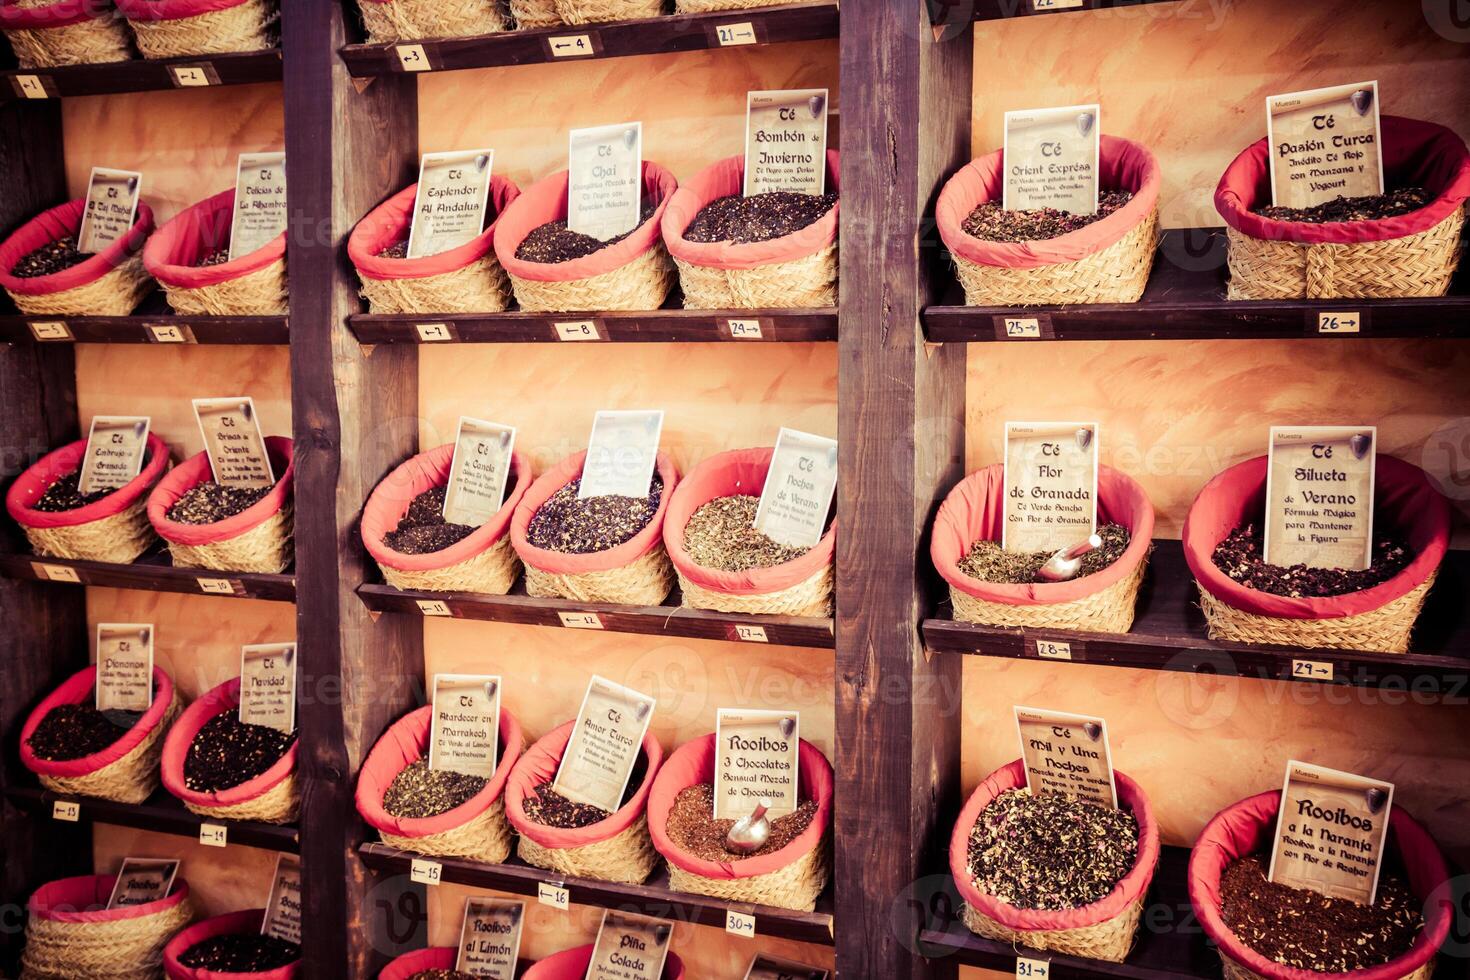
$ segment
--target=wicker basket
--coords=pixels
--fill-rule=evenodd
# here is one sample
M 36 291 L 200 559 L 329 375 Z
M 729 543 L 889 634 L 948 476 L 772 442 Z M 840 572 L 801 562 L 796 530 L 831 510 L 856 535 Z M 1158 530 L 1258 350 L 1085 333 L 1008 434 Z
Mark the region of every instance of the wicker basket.
M 675 0 L 675 14 L 695 14 L 729 10 L 746 10 L 778 5 L 785 0 Z
M 555 6 L 558 16 L 565 24 L 574 25 L 654 18 L 664 14 L 664 0 L 555 0 Z
M 200 967 L 185 967 L 180 958 L 196 945 L 213 938 L 230 935 L 255 935 L 260 934 L 266 911 L 263 907 L 231 912 L 206 918 L 193 923 L 173 936 L 164 947 L 163 956 L 166 980 L 289 980 L 300 973 L 300 958 L 283 966 L 266 970 L 246 972 L 218 971 Z
M 289 310 L 286 274 L 286 233 L 250 254 L 205 268 L 199 264 L 215 250 L 228 248 L 235 211 L 235 190 L 229 189 L 186 209 L 159 229 L 144 248 L 143 260 L 148 273 L 162 285 L 171 307 L 180 315 L 253 316 L 284 315 Z
M 521 980 L 583 980 L 587 975 L 594 949 L 593 943 L 582 946 L 564 950 L 544 958 L 531 965 L 524 973 L 518 974 Z M 685 980 L 686 972 L 682 959 L 671 949 L 667 954 L 660 980 Z
M 153 230 L 153 213 L 146 203 L 138 202 L 136 220 L 130 232 L 89 259 L 53 274 L 24 279 L 9 274 L 20 260 L 40 247 L 79 234 L 85 201 L 78 199 L 49 209 L 21 226 L 0 247 L 0 282 L 20 313 L 29 316 L 122 316 L 130 314 L 152 287 L 140 254 L 146 240 Z
M 0 27 L 14 50 L 20 69 L 50 68 L 69 65 L 106 63 L 128 60 L 133 57 L 131 38 L 121 19 L 111 7 L 103 4 L 68 4 L 61 0 L 8 0 L 0 5 Z M 73 8 L 63 15 L 60 9 L 65 7 Z
M 555 0 L 509 0 L 509 8 L 518 30 L 524 30 L 562 26 L 563 23 L 556 9 Z
M 277 47 L 279 14 L 277 0 L 114 0 L 127 18 L 145 58 L 154 59 L 211 55 L 265 50 Z
M 155 980 L 162 975 L 162 951 L 168 939 L 191 921 L 193 911 L 188 882 L 177 877 L 167 898 L 143 904 L 104 910 L 116 875 L 90 875 L 48 882 L 30 896 L 27 906 L 26 941 L 21 960 L 21 980 L 76 980 L 80 978 L 108 978 L 112 980 Z
M 372 43 L 388 43 L 426 38 L 452 38 L 478 36 L 508 31 L 511 26 L 503 14 L 498 0 L 363 0 L 358 5 Z

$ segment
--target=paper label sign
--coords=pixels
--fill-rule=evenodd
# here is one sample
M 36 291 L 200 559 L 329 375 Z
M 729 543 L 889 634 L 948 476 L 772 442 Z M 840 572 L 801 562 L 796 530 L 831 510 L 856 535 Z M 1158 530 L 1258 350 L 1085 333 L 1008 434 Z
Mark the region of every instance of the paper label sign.
M 799 747 L 799 712 L 721 708 L 717 715 L 714 802 L 714 820 L 739 819 L 752 813 L 762 800 L 767 802 L 769 820 L 792 813 L 798 807 Z
M 1372 196 L 1384 193 L 1377 81 L 1370 81 L 1267 97 L 1266 102 L 1270 170 L 1273 205 L 1296 208 L 1310 207 L 1342 197 Z
M 244 396 L 225 398 L 195 399 L 192 404 L 199 424 L 215 481 L 225 485 L 257 488 L 274 486 L 275 479 L 252 398 Z
M 570 131 L 567 228 L 604 242 L 629 232 L 640 224 L 642 203 L 642 138 L 641 121 Z
M 514 980 L 525 910 L 523 902 L 471 896 L 466 900 L 455 969 L 463 973 L 500 980 Z
M 428 766 L 431 770 L 446 770 L 487 778 L 492 777 L 497 765 L 501 678 L 495 675 L 436 674 L 433 681 L 431 726 Z
M 655 470 L 664 414 L 661 410 L 631 410 L 627 411 L 600 411 L 596 413 L 577 497 L 583 499 L 606 495 L 647 498 Z
M 479 528 L 491 519 L 502 506 L 512 466 L 516 429 L 492 422 L 466 417 L 460 417 L 443 510 L 445 521 Z
M 1076 422 L 1042 423 L 1007 422 L 1005 429 L 1005 458 L 1002 549 L 1019 553 L 1053 551 L 1084 541 L 1095 531 L 1099 443 L 1097 423 Z
M 584 980 L 660 980 L 674 927 L 668 921 L 609 910 L 605 911 Z
M 612 812 L 619 808 L 633 768 L 642 750 L 642 743 L 656 704 L 655 699 L 594 675 L 589 684 L 553 783 L 554 790 L 573 801 L 590 805 Z
M 302 942 L 302 922 L 303 916 L 302 883 L 300 859 L 297 855 L 283 853 L 278 856 L 273 882 L 262 922 L 261 933 L 298 944 Z
M 828 89 L 749 91 L 747 98 L 746 150 L 743 192 L 745 196 L 781 191 L 817 195 L 825 193 Z
M 87 494 L 120 488 L 138 476 L 142 468 L 151 419 L 147 417 L 127 417 L 97 416 L 92 419 L 78 480 L 79 493 Z
M 779 433 L 754 520 L 755 529 L 782 544 L 794 547 L 815 547 L 825 531 L 837 480 L 838 444 L 835 440 L 782 427 Z
M 1018 706 L 1014 709 L 1029 791 L 1034 795 L 1067 794 L 1114 808 L 1118 806 L 1105 719 Z
M 127 236 L 134 223 L 141 190 L 142 173 L 94 167 L 91 171 L 82 219 L 78 233 L 78 251 L 84 254 L 95 254 Z
M 1100 105 L 1092 104 L 1075 106 L 1006 112 L 1004 117 L 1003 186 L 1003 207 L 1007 210 L 1030 210 L 1050 207 L 1080 215 L 1096 213 L 1098 207 L 1100 138 Z
M 97 627 L 96 648 L 97 653 L 95 695 L 95 706 L 98 711 L 118 710 L 144 712 L 152 704 L 154 652 L 152 624 L 115 624 L 99 623 Z
M 1374 903 L 1393 798 L 1394 784 L 1291 760 L 1287 766 L 1269 873 L 1270 881 L 1368 905 Z
M 231 260 L 253 253 L 277 238 L 288 227 L 285 157 L 283 152 L 240 154 L 237 164 L 237 178 L 229 250 Z
M 1376 426 L 1345 426 L 1341 427 L 1271 427 L 1263 550 L 1268 562 L 1284 567 L 1302 564 L 1312 567 L 1363 570 L 1371 565 L 1375 484 Z
M 749 964 L 744 980 L 827 980 L 830 974 L 827 970 L 781 960 L 764 954 L 756 954 Z
M 106 905 L 108 909 L 145 904 L 163 899 L 168 895 L 180 864 L 179 860 L 128 857 L 123 860 Z
M 243 723 L 263 725 L 288 733 L 295 731 L 296 693 L 296 643 L 291 643 L 246 645 L 242 649 L 240 699 L 237 718 Z
M 491 183 L 493 149 L 469 150 L 424 154 L 422 158 L 407 249 L 407 258 L 418 258 L 438 254 L 468 243 L 482 233 Z

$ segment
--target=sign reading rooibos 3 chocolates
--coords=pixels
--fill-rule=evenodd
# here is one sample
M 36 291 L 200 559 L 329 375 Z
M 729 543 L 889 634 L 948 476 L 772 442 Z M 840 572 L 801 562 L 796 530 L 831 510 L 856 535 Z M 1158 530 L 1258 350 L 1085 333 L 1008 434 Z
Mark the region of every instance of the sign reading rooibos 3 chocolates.
M 91 423 L 78 479 L 79 493 L 87 494 L 120 488 L 133 480 L 141 471 L 151 421 L 149 417 L 94 416 Z
M 271 644 L 249 645 L 242 647 L 240 696 L 238 716 L 240 722 L 267 726 L 289 734 L 295 729 L 296 696 L 296 643 L 277 643 Z
M 278 858 L 260 933 L 300 945 L 302 939 L 302 885 L 300 860 L 298 856 L 282 853 Z
M 460 417 L 443 510 L 446 522 L 479 528 L 492 518 L 502 505 L 513 462 L 513 451 L 516 432 L 515 428 L 468 417 Z
M 1342 197 L 1382 195 L 1384 191 L 1377 81 L 1370 81 L 1267 97 L 1268 153 L 1274 206 L 1307 208 Z
M 408 258 L 419 258 L 438 254 L 468 243 L 482 233 L 491 183 L 493 149 L 466 150 L 423 154 L 406 254 Z
M 145 904 L 163 899 L 168 895 L 180 864 L 179 860 L 129 857 L 122 862 L 106 907 L 110 909 Z
M 96 665 L 95 706 L 98 711 L 117 710 L 145 712 L 152 704 L 154 652 L 152 624 L 121 624 L 99 623 L 97 627 L 96 647 L 97 657 Z
M 239 154 L 237 165 L 237 178 L 228 256 L 232 260 L 254 252 L 268 244 L 286 230 L 288 222 L 286 187 L 285 154 L 281 152 Z
M 599 127 L 571 130 L 569 140 L 569 159 L 567 229 L 604 241 L 630 232 L 640 224 L 643 189 L 640 121 Z
M 799 753 L 799 712 L 741 709 L 720 709 L 717 715 L 713 819 L 737 819 L 749 815 L 762 800 L 767 801 L 769 820 L 794 812 L 798 805 Z
M 252 398 L 243 396 L 225 398 L 193 399 L 193 405 L 215 481 L 223 485 L 258 488 L 273 486 L 275 480 Z
M 430 770 L 448 770 L 489 779 L 497 767 L 501 679 L 497 675 L 436 674 L 433 681 L 432 712 L 428 765 Z
M 1028 787 L 1034 795 L 1068 794 L 1113 808 L 1117 808 L 1117 796 L 1105 719 L 1095 717 L 1017 706 L 1015 714 Z
M 574 802 L 592 805 L 612 813 L 619 808 L 656 704 L 653 698 L 594 675 L 590 682 L 553 782 L 556 791 Z
M 1376 428 L 1372 426 L 1343 426 L 1339 427 L 1271 427 L 1270 434 L 1264 550 L 1267 562 L 1286 568 L 1299 564 L 1311 567 L 1362 570 L 1371 565 L 1375 484 Z
M 1018 552 L 1054 551 L 1081 542 L 1095 531 L 1099 443 L 1097 423 L 1080 422 L 1037 423 L 1008 421 L 1005 426 L 1003 519 L 1001 543 L 1004 550 Z
M 1091 105 L 1011 111 L 1004 114 L 1003 187 L 1003 207 L 1008 210 L 1053 208 L 1081 215 L 1095 213 L 1098 208 L 1100 140 L 1100 105 Z
M 645 499 L 648 495 L 656 464 L 664 415 L 662 410 L 623 410 L 596 412 L 578 492 L 579 500 L 608 494 Z
M 818 196 L 825 192 L 828 89 L 748 91 L 747 101 L 746 147 L 743 196 L 772 192 L 791 192 Z
M 463 973 L 500 980 L 514 980 L 524 918 L 524 902 L 472 896 L 466 900 L 455 969 Z
M 94 167 L 91 172 L 77 242 L 78 251 L 85 254 L 97 253 L 126 236 L 133 226 L 141 189 L 142 173 Z
M 584 980 L 659 980 L 668 954 L 673 925 L 663 920 L 609 910 L 605 911 Z
M 837 481 L 838 444 L 835 440 L 783 427 L 779 433 L 753 523 L 755 528 L 777 542 L 794 547 L 814 547 L 823 536 Z
M 748 967 L 744 980 L 827 980 L 830 974 L 827 970 L 781 960 L 758 952 L 752 959 Z
M 1274 883 L 1309 889 L 1329 897 L 1348 899 L 1367 906 L 1374 903 L 1393 798 L 1394 784 L 1296 761 L 1288 762 L 1272 852 L 1269 879 Z

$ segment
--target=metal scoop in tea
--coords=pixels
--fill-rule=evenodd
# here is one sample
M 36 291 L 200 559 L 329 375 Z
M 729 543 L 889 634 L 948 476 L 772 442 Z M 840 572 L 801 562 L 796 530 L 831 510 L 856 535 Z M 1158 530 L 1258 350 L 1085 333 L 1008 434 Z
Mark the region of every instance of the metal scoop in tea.
M 762 798 L 752 813 L 737 820 L 728 833 L 725 842 L 725 848 L 732 853 L 745 854 L 753 853 L 765 845 L 769 838 L 772 824 L 766 815 L 771 802 Z
M 1061 582 L 1070 580 L 1076 577 L 1081 567 L 1083 556 L 1101 547 L 1103 543 L 1100 535 L 1092 534 L 1086 540 L 1058 551 L 1036 572 L 1037 581 L 1050 582 Z

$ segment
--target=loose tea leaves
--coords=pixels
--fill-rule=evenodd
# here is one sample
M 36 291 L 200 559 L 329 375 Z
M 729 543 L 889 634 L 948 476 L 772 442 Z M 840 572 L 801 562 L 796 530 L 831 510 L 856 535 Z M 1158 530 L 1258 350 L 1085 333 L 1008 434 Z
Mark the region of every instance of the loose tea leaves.
M 408 243 L 406 239 L 387 246 L 378 252 L 378 257 L 397 259 L 403 259 L 407 257 Z
M 958 564 L 958 569 L 967 576 L 988 582 L 1007 584 L 1025 584 L 1038 582 L 1037 572 L 1052 556 L 1053 552 L 1009 552 L 1002 549 L 997 541 L 982 540 L 974 543 Z M 1081 560 L 1081 568 L 1076 577 L 1081 578 L 1101 571 L 1120 559 L 1131 541 L 1131 533 L 1121 525 L 1110 523 L 1098 527 L 1096 532 L 1103 541 L 1102 546 L 1084 555 Z
M 1028 210 L 1006 210 L 999 201 L 984 201 L 968 215 L 961 226 L 964 233 L 981 240 L 1000 242 L 1022 242 L 1052 239 L 1080 229 L 1110 215 L 1132 200 L 1133 193 L 1125 191 L 1109 191 L 1099 194 L 1097 211 L 1092 214 L 1075 214 L 1069 211 L 1047 208 Z
M 1220 889 L 1222 917 L 1228 927 L 1243 944 L 1273 961 L 1299 969 L 1328 973 L 1350 973 L 1380 965 L 1407 952 L 1424 924 L 1418 903 L 1402 880 L 1385 874 L 1380 880 L 1375 903 L 1369 907 L 1346 899 L 1329 898 L 1313 891 L 1269 882 L 1264 861 L 1253 855 L 1234 862 L 1223 872 Z
M 99 752 L 118 741 L 124 734 L 138 723 L 143 713 L 119 710 L 98 711 L 90 702 L 57 705 L 46 713 L 26 742 L 38 759 L 49 761 L 66 761 L 81 758 Z
M 535 795 L 526 797 L 521 805 L 527 817 L 534 822 L 547 826 L 565 829 L 576 829 L 592 825 L 608 818 L 611 814 L 602 808 L 569 800 L 553 789 L 550 782 L 535 786 Z
M 798 558 L 810 549 L 783 545 L 755 529 L 753 525 L 760 498 L 750 495 L 733 495 L 712 500 L 697 508 L 684 528 L 684 546 L 691 559 L 699 566 L 728 571 L 738 571 L 778 565 Z
M 94 257 L 94 253 L 85 253 L 78 250 L 76 237 L 68 237 L 45 245 L 21 258 L 10 271 L 15 278 L 33 278 L 51 275 L 69 268 Z
M 73 510 L 100 500 L 115 492 L 115 489 L 107 489 L 88 494 L 82 494 L 79 490 L 80 470 L 62 476 L 50 485 L 32 506 L 34 510 L 45 512 L 59 512 Z
M 645 200 L 642 205 L 639 225 L 625 233 L 604 241 L 589 235 L 570 230 L 565 219 L 545 223 L 533 229 L 516 249 L 515 256 L 519 260 L 543 263 L 559 263 L 586 256 L 623 240 L 647 222 L 657 208 L 657 203 Z
M 1234 529 L 1216 548 L 1212 556 L 1215 565 L 1230 578 L 1250 588 L 1276 595 L 1295 598 L 1336 596 L 1361 591 L 1380 584 L 1400 573 L 1411 562 L 1412 556 L 1405 542 L 1390 534 L 1379 534 L 1375 543 L 1372 560 L 1368 569 L 1358 570 L 1316 568 L 1300 565 L 1285 567 L 1267 563 L 1264 558 L 1263 532 L 1251 523 Z
M 191 946 L 180 955 L 179 960 L 182 965 L 194 969 L 247 974 L 277 969 L 300 960 L 300 948 L 298 944 L 273 936 L 255 933 L 232 933 L 207 938 Z
M 189 489 L 169 508 L 166 515 L 169 520 L 179 523 L 193 525 L 204 525 L 216 523 L 243 512 L 269 494 L 273 487 L 240 487 L 205 481 Z
M 813 800 L 801 801 L 795 811 L 772 820 L 769 839 L 760 849 L 750 854 L 736 855 L 726 849 L 725 839 L 736 820 L 713 820 L 714 788 L 711 783 L 700 783 L 685 788 L 678 793 L 671 809 L 666 829 L 669 838 L 679 849 L 699 859 L 724 862 L 773 853 L 789 844 L 807 829 L 817 812 L 817 803 Z
M 420 971 L 412 975 L 408 980 L 479 980 L 475 975 L 456 970 L 444 969 L 432 969 Z
M 607 495 L 578 499 L 581 478 L 575 479 L 560 489 L 538 508 L 528 525 L 527 537 L 530 544 L 539 548 L 563 553 L 582 554 L 604 551 L 627 541 L 644 529 L 657 513 L 663 490 L 662 480 L 656 473 L 651 481 L 648 498 Z
M 1054 911 L 1076 908 L 1101 900 L 1133 868 L 1137 860 L 1138 828 L 1135 816 L 1125 809 L 1115 809 L 1065 794 L 1034 796 L 1025 790 L 1009 790 L 998 795 L 979 815 L 968 842 L 968 864 L 975 888 L 1017 908 Z
M 485 778 L 444 769 L 429 770 L 427 760 L 421 759 L 412 763 L 395 776 L 384 795 L 383 808 L 392 816 L 407 818 L 425 818 L 439 815 L 463 804 L 483 790 L 487 782 Z
M 208 721 L 190 744 L 184 763 L 185 786 L 195 792 L 212 792 L 233 787 L 261 775 L 282 758 L 296 737 L 295 731 L 288 734 L 271 727 L 240 722 L 234 711 L 225 711 Z
M 1309 223 L 1320 223 L 1376 220 L 1403 215 L 1423 208 L 1431 202 L 1432 194 L 1420 187 L 1405 187 L 1386 194 L 1357 197 L 1341 197 L 1307 208 L 1264 206 L 1254 209 L 1254 213 L 1273 220 Z
M 227 247 L 213 250 L 201 259 L 197 267 L 209 267 L 219 265 L 229 261 L 229 250 Z
M 440 551 L 462 540 L 476 529 L 467 525 L 448 523 L 442 514 L 447 487 L 432 488 L 416 496 L 394 530 L 385 535 L 384 542 L 391 549 L 402 554 L 425 554 Z
M 816 222 L 837 204 L 837 194 L 811 195 L 789 192 L 771 192 L 744 197 L 737 195 L 716 199 L 701 209 L 685 230 L 684 237 L 688 241 L 702 243 L 726 242 L 749 243 L 765 241 L 791 234 Z

